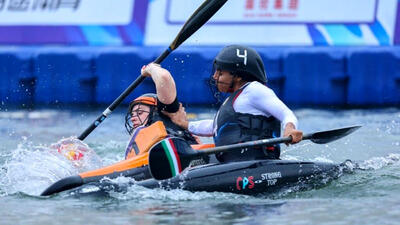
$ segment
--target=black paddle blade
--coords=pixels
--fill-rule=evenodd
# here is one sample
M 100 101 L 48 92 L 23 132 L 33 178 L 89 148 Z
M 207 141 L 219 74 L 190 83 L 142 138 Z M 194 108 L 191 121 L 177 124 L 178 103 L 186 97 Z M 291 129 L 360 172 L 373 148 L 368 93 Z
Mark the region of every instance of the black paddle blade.
M 309 135 L 311 136 L 305 136 L 304 139 L 309 139 L 313 142 L 319 144 L 323 144 L 331 142 L 341 138 L 348 135 L 349 134 L 360 128 L 362 126 L 350 126 L 352 127 L 348 127 L 336 129 L 326 131 L 316 132 Z
M 162 180 L 170 178 L 175 176 L 181 173 L 183 169 L 189 166 L 190 162 L 193 158 L 192 156 L 197 154 L 196 153 L 185 140 L 178 138 L 167 138 L 155 144 L 150 150 L 149 155 L 149 164 L 150 172 L 153 177 L 158 180 Z
M 173 51 L 175 49 L 194 33 L 212 17 L 227 1 L 228 0 L 206 0 L 191 16 L 184 25 L 175 39 L 170 46 L 170 47 Z

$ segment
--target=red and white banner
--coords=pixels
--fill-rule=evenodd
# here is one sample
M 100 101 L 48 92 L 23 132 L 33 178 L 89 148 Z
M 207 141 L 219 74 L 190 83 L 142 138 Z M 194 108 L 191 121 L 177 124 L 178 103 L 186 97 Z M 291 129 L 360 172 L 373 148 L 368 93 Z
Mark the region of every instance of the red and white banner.
M 394 38 L 394 32 L 396 21 L 398 0 L 260 0 L 228 0 L 226 4 L 213 16 L 207 24 L 185 42 L 189 45 L 224 45 L 229 44 L 270 45 L 392 45 Z M 165 45 L 171 42 L 175 35 L 190 16 L 204 0 L 151 0 L 149 4 L 144 45 Z
M 211 23 L 234 23 L 238 24 L 249 23 L 343 23 L 371 23 L 375 21 L 378 0 L 229 0 L 219 14 L 211 19 Z M 168 0 L 167 20 L 171 23 L 184 23 L 191 14 L 200 5 L 203 0 Z

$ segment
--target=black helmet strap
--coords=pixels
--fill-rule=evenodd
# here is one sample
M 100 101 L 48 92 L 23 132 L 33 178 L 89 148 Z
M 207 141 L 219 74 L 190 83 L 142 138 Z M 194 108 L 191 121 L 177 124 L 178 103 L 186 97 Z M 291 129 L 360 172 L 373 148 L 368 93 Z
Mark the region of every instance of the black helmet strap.
M 128 133 L 131 135 L 134 128 L 131 123 L 132 113 L 132 109 L 133 109 L 135 105 L 144 105 L 149 106 L 150 109 L 147 118 L 143 121 L 142 121 L 140 117 L 138 117 L 139 121 L 140 121 L 141 125 L 146 125 L 151 124 L 153 120 L 153 116 L 154 112 L 156 106 L 152 105 L 145 104 L 141 103 L 135 103 L 137 104 L 132 104 L 129 106 L 128 111 L 125 117 L 125 127 Z M 143 123 L 145 122 L 146 120 L 146 123 Z M 140 108 L 139 109 L 140 111 Z
M 233 73 L 229 71 L 229 72 L 232 76 L 231 82 L 229 84 L 224 82 L 220 82 L 219 79 L 220 75 L 221 77 L 221 72 L 219 71 L 222 71 L 217 69 L 216 71 L 218 72 L 218 77 L 215 81 L 215 84 L 218 91 L 218 84 L 230 85 L 229 86 L 229 90 L 233 90 L 234 84 L 234 78 L 239 77 L 236 73 Z

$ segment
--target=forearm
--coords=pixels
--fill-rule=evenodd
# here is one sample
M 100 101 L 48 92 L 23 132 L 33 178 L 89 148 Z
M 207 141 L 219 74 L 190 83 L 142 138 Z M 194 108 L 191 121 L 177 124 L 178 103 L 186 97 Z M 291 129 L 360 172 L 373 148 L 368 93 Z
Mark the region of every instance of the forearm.
M 167 105 L 172 103 L 176 98 L 177 94 L 176 90 L 176 86 L 173 78 L 169 71 L 163 68 L 159 65 L 158 64 L 150 63 L 144 70 L 144 74 L 151 77 L 156 87 L 156 91 L 158 99 L 163 103 Z
M 188 122 L 186 114 L 184 107 L 183 108 L 181 104 L 179 110 L 175 113 L 162 112 L 170 118 L 172 122 L 186 130 L 195 135 L 208 137 L 213 135 L 213 120 L 204 120 Z
M 288 112 L 283 118 L 282 123 L 282 127 L 285 129 L 289 124 L 289 126 L 295 128 L 293 129 L 297 129 L 298 125 L 298 121 L 297 118 L 292 111 Z
M 213 135 L 213 120 L 202 120 L 198 121 L 188 122 L 188 131 L 196 135 L 209 137 Z
M 272 90 L 260 84 L 256 83 L 252 83 L 252 91 L 247 91 L 247 88 L 245 93 L 250 101 L 247 105 L 249 105 L 262 112 L 267 116 L 271 115 L 276 118 L 282 123 L 282 127 L 285 128 L 288 123 L 292 123 L 296 129 L 298 121 L 296 117 L 292 111 L 278 98 Z

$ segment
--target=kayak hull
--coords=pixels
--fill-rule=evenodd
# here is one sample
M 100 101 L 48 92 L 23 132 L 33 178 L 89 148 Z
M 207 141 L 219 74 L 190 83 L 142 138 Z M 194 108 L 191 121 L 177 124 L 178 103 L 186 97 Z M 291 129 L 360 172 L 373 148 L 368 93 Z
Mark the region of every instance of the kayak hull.
M 224 164 L 205 165 L 192 168 L 186 171 L 180 175 L 170 179 L 160 181 L 152 179 L 136 182 L 137 185 L 143 186 L 149 188 L 176 189 L 181 189 L 190 191 L 225 192 L 244 194 L 250 195 L 269 192 L 287 186 L 321 181 L 322 179 L 333 176 L 337 170 L 338 166 L 337 164 L 321 162 L 307 162 L 283 160 L 259 160 L 257 161 L 247 161 Z
M 315 187 L 322 184 L 337 177 L 339 164 L 320 162 L 309 162 L 282 160 L 258 160 L 256 161 L 245 161 L 222 164 L 211 164 L 198 166 L 187 169 L 181 174 L 175 177 L 164 180 L 156 180 L 152 178 L 143 180 L 143 171 L 149 169 L 146 167 L 137 168 L 137 174 L 133 168 L 130 177 L 135 179 L 135 181 L 123 184 L 119 184 L 110 180 L 104 180 L 100 182 L 90 182 L 67 192 L 75 196 L 90 195 L 102 196 L 107 195 L 110 191 L 115 192 L 125 192 L 133 185 L 137 185 L 152 189 L 162 189 L 167 190 L 180 189 L 195 192 L 201 191 L 210 192 L 224 192 L 251 195 L 255 195 L 267 193 L 272 193 L 286 187 L 308 185 L 307 187 Z

